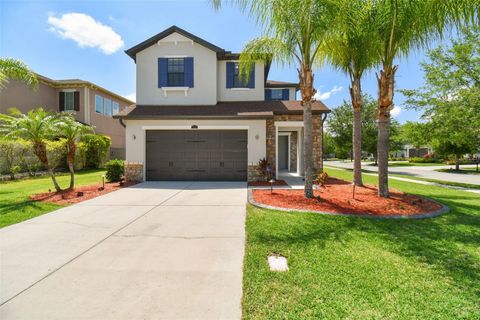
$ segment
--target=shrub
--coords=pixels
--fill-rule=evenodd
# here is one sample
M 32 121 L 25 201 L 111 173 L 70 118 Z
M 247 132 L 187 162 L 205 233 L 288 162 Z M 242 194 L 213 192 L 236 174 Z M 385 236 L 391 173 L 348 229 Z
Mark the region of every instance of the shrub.
M 81 157 L 85 159 L 85 163 L 84 167 L 91 168 L 100 168 L 105 160 L 108 153 L 110 147 L 111 141 L 110 137 L 104 135 L 96 134 L 87 134 L 82 137 L 82 143 L 80 147 L 82 152 L 83 153 Z
M 438 163 L 442 162 L 440 160 L 436 158 L 426 157 L 413 157 L 409 159 L 410 164 L 411 163 Z
M 112 182 L 117 182 L 121 180 L 124 173 L 124 161 L 122 160 L 117 159 L 113 159 L 108 161 L 105 165 L 106 169 L 106 177 L 107 181 Z
M 256 168 L 257 172 L 261 178 L 262 177 L 265 181 L 267 181 L 273 178 L 272 168 L 270 164 L 266 158 L 263 158 L 259 160 L 259 161 Z
M 313 184 L 318 187 L 320 187 L 324 186 L 327 181 L 328 177 L 328 175 L 326 172 L 322 171 L 317 174 L 315 180 L 314 178 Z
M 49 163 L 52 169 L 58 168 L 59 167 L 63 168 L 67 168 L 66 157 L 65 139 L 58 139 L 60 140 L 52 141 L 47 141 L 47 155 Z

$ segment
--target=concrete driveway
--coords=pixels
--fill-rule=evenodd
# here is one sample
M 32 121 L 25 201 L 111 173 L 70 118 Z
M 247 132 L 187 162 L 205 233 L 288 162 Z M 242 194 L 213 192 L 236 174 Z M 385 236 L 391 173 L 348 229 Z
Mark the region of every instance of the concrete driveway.
M 241 318 L 242 270 L 245 237 L 244 232 L 246 193 L 246 183 L 236 182 L 148 182 L 121 190 L 8 227 L 0 229 L 0 274 L 0 319 L 237 319 Z

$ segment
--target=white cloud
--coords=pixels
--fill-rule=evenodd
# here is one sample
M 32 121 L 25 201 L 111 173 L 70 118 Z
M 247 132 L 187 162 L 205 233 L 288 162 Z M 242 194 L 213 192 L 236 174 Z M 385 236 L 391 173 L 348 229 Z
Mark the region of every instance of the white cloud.
M 125 98 L 134 102 L 136 102 L 136 93 L 132 93 L 123 97 L 125 97 Z
M 108 55 L 113 53 L 123 47 L 124 43 L 120 35 L 115 32 L 112 28 L 97 21 L 90 16 L 82 13 L 66 13 L 59 17 L 49 16 L 48 23 L 52 26 L 49 30 L 57 34 L 64 39 L 70 39 L 76 42 L 81 47 L 97 47 L 104 53 Z
M 390 112 L 391 116 L 394 117 L 398 117 L 401 112 L 402 111 L 400 106 L 394 106 L 394 107 Z
M 343 90 L 343 88 L 344 87 L 335 85 L 331 90 L 325 92 L 321 92 L 320 89 L 318 89 L 314 97 L 317 100 L 323 101 L 328 99 L 333 95 Z

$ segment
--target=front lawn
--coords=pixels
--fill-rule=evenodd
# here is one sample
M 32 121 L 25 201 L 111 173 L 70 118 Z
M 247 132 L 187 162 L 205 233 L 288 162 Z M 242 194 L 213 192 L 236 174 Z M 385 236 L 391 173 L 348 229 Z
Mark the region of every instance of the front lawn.
M 246 224 L 247 240 L 245 261 L 243 311 L 244 319 L 479 319 L 480 271 L 480 196 L 466 192 L 391 180 L 391 187 L 432 198 L 449 206 L 452 211 L 446 215 L 431 219 L 419 220 L 376 220 L 353 217 L 336 217 L 297 212 L 293 213 L 259 209 L 249 205 Z M 268 270 L 266 258 L 269 253 L 278 253 L 287 256 L 290 270 L 286 273 L 273 273 Z M 351 180 L 351 172 L 344 170 L 328 170 L 329 174 L 336 177 Z M 364 181 L 374 184 L 376 177 L 364 176 Z
M 0 228 L 29 219 L 54 210 L 63 206 L 54 204 L 41 202 L 30 201 L 28 196 L 37 193 L 46 192 L 50 189 L 54 190 L 53 184 L 50 177 L 37 178 L 0 183 Z M 76 186 L 87 185 L 101 182 L 101 174 L 105 174 L 103 170 L 84 170 L 75 174 Z M 68 187 L 70 176 L 66 174 L 57 177 L 62 188 Z

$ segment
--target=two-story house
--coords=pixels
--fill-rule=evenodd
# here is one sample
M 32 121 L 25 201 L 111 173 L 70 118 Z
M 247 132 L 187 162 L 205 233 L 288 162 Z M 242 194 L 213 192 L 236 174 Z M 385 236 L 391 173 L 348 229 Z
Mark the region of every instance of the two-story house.
M 125 155 L 125 128 L 120 125 L 112 116 L 124 109 L 133 103 L 133 102 L 119 95 L 88 81 L 76 79 L 57 80 L 53 80 L 41 75 L 37 74 L 39 82 L 38 87 L 33 90 L 20 81 L 12 80 L 7 83 L 6 87 L 0 89 L 0 113 L 7 113 L 9 108 L 16 108 L 25 113 L 33 109 L 41 107 L 50 111 L 58 111 L 71 112 L 77 121 L 93 126 L 96 133 L 107 135 L 111 138 L 110 158 L 115 158 L 124 159 Z
M 267 157 L 276 176 L 284 170 L 303 175 L 303 122 L 301 102 L 295 100 L 298 84 L 267 80 L 270 65 L 258 61 L 246 80 L 238 71 L 239 54 L 226 51 L 176 26 L 172 26 L 164 31 L 125 51 L 136 63 L 136 89 L 137 103 L 114 116 L 126 127 L 126 179 L 142 180 L 255 180 L 257 176 L 256 167 L 260 159 Z M 313 105 L 314 151 L 316 168 L 321 167 L 322 128 L 324 116 L 329 110 L 322 102 L 316 101 Z

